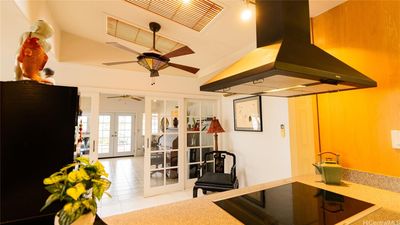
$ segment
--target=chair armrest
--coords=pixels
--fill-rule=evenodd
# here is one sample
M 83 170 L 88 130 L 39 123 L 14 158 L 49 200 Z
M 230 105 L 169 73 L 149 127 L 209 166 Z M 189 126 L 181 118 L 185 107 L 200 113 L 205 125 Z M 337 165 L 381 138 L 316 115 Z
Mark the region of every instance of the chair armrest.
M 202 165 L 201 163 L 197 171 L 197 178 L 200 178 L 200 169 L 203 173 L 204 175 L 204 170 L 206 166 L 206 163 L 202 163 Z
M 231 181 L 233 182 L 236 178 L 236 164 L 234 164 L 231 169 Z

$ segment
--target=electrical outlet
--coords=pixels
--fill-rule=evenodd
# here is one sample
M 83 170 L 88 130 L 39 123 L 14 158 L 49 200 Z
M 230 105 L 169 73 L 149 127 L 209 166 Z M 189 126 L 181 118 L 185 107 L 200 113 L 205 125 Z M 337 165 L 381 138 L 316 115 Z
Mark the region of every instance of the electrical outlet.
M 400 130 L 392 130 L 391 133 L 392 144 L 392 148 L 396 149 L 400 149 Z

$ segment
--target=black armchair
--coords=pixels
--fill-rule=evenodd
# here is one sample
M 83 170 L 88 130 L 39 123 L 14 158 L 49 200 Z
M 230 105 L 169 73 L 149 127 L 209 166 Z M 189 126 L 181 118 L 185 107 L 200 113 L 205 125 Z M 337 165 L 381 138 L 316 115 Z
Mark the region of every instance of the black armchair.
M 225 151 L 213 151 L 207 152 L 204 156 L 204 161 L 200 167 L 198 173 L 198 179 L 195 183 L 193 190 L 193 198 L 197 198 L 197 193 L 199 188 L 203 190 L 203 194 L 205 194 L 209 191 L 218 191 L 216 192 L 224 191 L 232 189 L 237 189 L 239 186 L 238 180 L 236 176 L 236 156 L 232 153 Z M 230 173 L 224 173 L 224 161 L 227 156 L 231 156 L 233 160 L 233 164 L 231 168 Z M 210 154 L 214 160 L 214 169 L 207 168 L 207 159 L 210 160 Z M 200 176 L 200 169 L 202 172 L 202 176 Z

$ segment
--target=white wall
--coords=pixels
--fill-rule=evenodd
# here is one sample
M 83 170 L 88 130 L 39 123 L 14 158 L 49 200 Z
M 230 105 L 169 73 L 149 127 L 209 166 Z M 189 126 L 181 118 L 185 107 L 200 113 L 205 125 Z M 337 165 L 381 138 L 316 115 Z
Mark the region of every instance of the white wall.
M 0 65 L 0 80 L 10 80 L 14 78 L 14 67 L 17 51 L 19 44 L 20 35 L 30 26 L 29 23 L 19 10 L 14 1 L 0 1 Z M 23 27 L 26 29 L 18 32 L 14 30 L 19 27 Z
M 262 97 L 262 106 L 263 132 L 256 132 L 234 131 L 233 118 L 233 100 L 241 97 L 236 96 L 222 99 L 222 125 L 226 132 L 222 134 L 222 138 L 224 149 L 234 152 L 237 158 L 237 171 L 240 187 L 291 177 L 290 148 L 289 126 L 288 119 L 288 101 L 286 98 Z M 285 125 L 286 132 L 286 136 L 282 138 L 280 127 L 281 123 Z

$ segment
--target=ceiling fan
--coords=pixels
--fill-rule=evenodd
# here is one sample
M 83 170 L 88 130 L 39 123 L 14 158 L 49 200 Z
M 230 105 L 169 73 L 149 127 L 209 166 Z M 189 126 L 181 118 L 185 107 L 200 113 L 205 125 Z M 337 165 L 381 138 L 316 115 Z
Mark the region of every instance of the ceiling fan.
M 134 50 L 120 44 L 116 42 L 107 42 L 105 43 L 121 49 L 128 51 L 137 55 L 137 60 L 102 63 L 104 65 L 110 66 L 114 65 L 132 63 L 137 63 L 145 68 L 150 71 L 150 76 L 152 79 L 151 85 L 155 84 L 154 78 L 160 76 L 158 71 L 166 68 L 170 66 L 195 74 L 199 71 L 199 68 L 192 67 L 184 65 L 172 63 L 170 62 L 170 58 L 191 54 L 195 53 L 193 50 L 186 46 L 180 48 L 168 53 L 161 55 L 161 52 L 156 49 L 155 44 L 156 32 L 160 31 L 161 25 L 155 22 L 150 22 L 149 25 L 150 30 L 153 31 L 153 45 L 152 49 L 148 52 L 140 53 Z
M 141 101 L 145 99 L 142 97 L 135 96 L 131 95 L 120 95 L 118 96 L 108 96 L 107 98 L 111 99 L 115 98 L 124 99 L 130 99 L 138 101 Z

